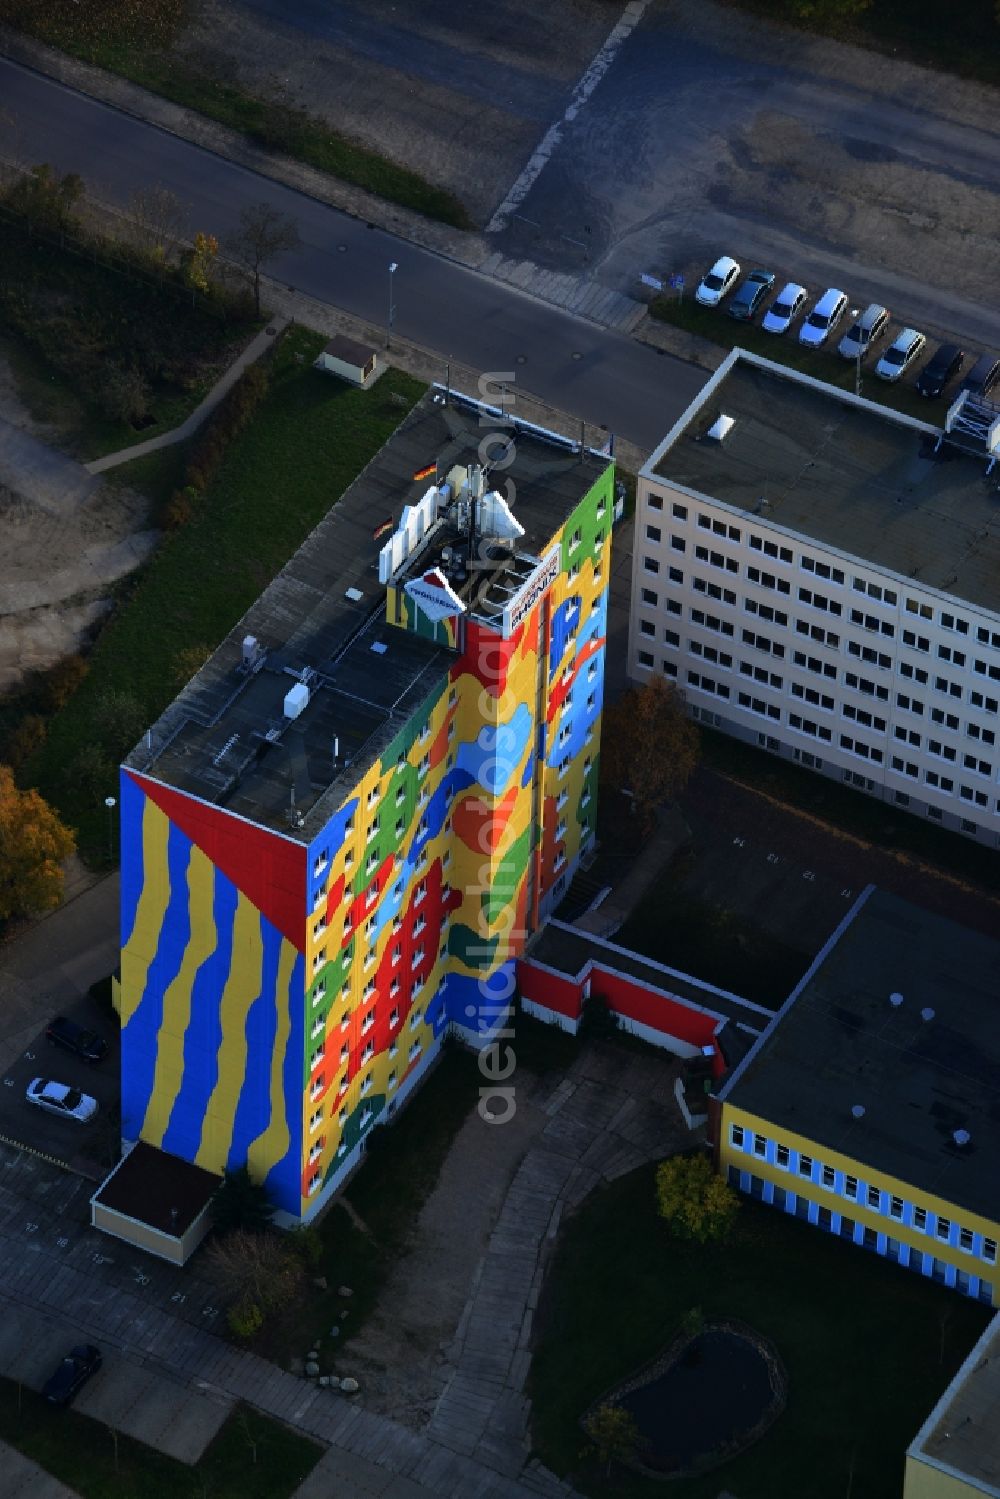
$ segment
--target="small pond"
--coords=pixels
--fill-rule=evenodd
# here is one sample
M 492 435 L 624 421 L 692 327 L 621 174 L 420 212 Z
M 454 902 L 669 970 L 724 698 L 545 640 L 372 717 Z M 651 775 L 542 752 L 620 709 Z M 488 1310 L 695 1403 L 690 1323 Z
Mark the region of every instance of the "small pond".
M 705 1470 L 728 1459 L 760 1437 L 784 1405 L 784 1376 L 774 1351 L 754 1333 L 728 1324 L 709 1325 L 697 1334 L 676 1344 L 655 1364 L 642 1371 L 611 1398 L 631 1413 L 642 1439 L 636 1465 L 659 1476 Z

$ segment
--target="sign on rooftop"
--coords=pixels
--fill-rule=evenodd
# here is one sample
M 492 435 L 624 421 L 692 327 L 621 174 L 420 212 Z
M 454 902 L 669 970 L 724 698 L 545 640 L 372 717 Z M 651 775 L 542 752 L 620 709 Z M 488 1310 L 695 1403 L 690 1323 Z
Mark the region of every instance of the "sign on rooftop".
M 435 568 L 420 576 L 404 583 L 404 591 L 414 601 L 429 620 L 436 622 L 465 612 L 465 606 L 451 587 L 444 575 L 439 569 Z

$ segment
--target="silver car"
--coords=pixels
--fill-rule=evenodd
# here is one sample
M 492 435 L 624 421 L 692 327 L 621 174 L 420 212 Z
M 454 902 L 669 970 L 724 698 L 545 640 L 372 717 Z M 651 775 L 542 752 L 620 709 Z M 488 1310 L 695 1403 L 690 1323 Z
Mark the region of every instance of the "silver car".
M 36 1077 L 29 1084 L 26 1091 L 27 1101 L 57 1116 L 73 1120 L 79 1123 L 85 1123 L 94 1118 L 98 1111 L 98 1104 L 96 1100 L 74 1088 L 56 1081 Z
M 841 340 L 838 346 L 838 351 L 841 356 L 848 359 L 863 358 L 880 338 L 884 336 L 888 328 L 890 317 L 889 310 L 880 304 L 870 304 L 855 320 L 847 333 Z
M 763 318 L 761 324 L 762 330 L 770 333 L 781 334 L 786 331 L 805 303 L 808 294 L 806 288 L 796 283 L 787 283 Z
M 919 356 L 926 342 L 925 335 L 912 328 L 904 328 L 885 351 L 875 367 L 875 374 L 881 378 L 890 381 L 899 380 Z

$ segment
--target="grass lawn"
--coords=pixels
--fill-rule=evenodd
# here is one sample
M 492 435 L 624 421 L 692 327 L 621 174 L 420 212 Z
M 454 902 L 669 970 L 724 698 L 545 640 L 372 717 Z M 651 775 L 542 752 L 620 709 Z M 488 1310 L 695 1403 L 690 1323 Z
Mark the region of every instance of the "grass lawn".
M 614 939 L 618 944 L 757 1003 L 776 1009 L 809 966 L 810 955 L 795 950 L 724 908 L 707 903 L 684 890 L 688 863 L 682 854 L 658 875 Z
M 455 195 L 335 130 L 325 119 L 289 105 L 256 98 L 229 82 L 215 78 L 169 51 L 170 32 L 129 42 L 127 19 L 121 31 L 113 24 L 94 26 L 87 15 L 68 14 L 70 7 L 61 6 L 61 15 L 37 14 L 20 22 L 20 28 L 59 48 L 241 132 L 266 149 L 280 151 L 380 197 L 433 219 L 466 230 L 474 227 L 466 208 Z M 212 233 L 212 224 L 197 226 Z
M 966 0 L 962 6 L 946 9 L 936 0 L 876 0 L 865 13 L 846 23 L 837 18 L 838 5 L 813 5 L 814 14 L 807 20 L 797 19 L 790 8 L 770 0 L 727 0 L 734 7 L 766 16 L 769 20 L 795 24 L 809 30 L 916 62 L 939 71 L 951 72 L 989 84 L 1000 84 L 1000 32 L 993 0 Z
M 202 657 L 214 649 L 397 426 L 424 388 L 410 377 L 390 370 L 370 392 L 360 392 L 313 370 L 310 364 L 324 341 L 321 335 L 296 327 L 276 351 L 271 391 L 249 426 L 231 447 L 218 476 L 200 501 L 189 525 L 165 536 L 150 562 L 123 587 L 118 609 L 101 634 L 90 658 L 91 672 L 77 693 L 51 722 L 45 747 L 27 766 L 23 783 L 36 784 L 78 831 L 82 852 L 106 860 L 105 790 L 80 769 L 80 756 L 92 746 L 103 747 L 110 768 L 166 707 Z M 139 730 L 127 743 L 112 742 L 117 731 L 107 712 L 111 692 L 117 723 L 138 718 Z M 145 459 L 144 482 L 164 482 L 174 458 Z
M 797 343 L 797 332 L 779 336 L 767 334 L 755 324 L 737 324 L 721 309 L 702 307 L 688 294 L 679 303 L 673 294 L 656 296 L 648 309 L 653 317 L 729 349 L 737 346 L 852 393 L 855 387 L 855 361 L 841 358 L 836 352 L 836 345 L 851 321 L 847 317 L 827 346 L 819 350 L 808 350 Z M 892 384 L 877 378 L 874 373 L 875 356 L 870 356 L 862 365 L 862 396 L 918 419 L 932 422 L 943 415 L 946 401 L 927 401 L 917 395 L 909 381 Z
M 370 1315 L 392 1265 L 406 1249 L 422 1207 L 433 1189 L 455 1135 L 476 1105 L 482 1080 L 475 1055 L 461 1048 L 446 1048 L 433 1073 L 392 1123 L 372 1131 L 367 1158 L 346 1189 L 346 1197 L 369 1231 L 365 1233 L 335 1201 L 313 1230 L 322 1244 L 322 1254 L 309 1276 L 327 1278 L 325 1291 L 311 1282 L 298 1302 L 267 1324 L 251 1342 L 254 1350 L 286 1367 L 293 1356 L 303 1357 L 316 1339 L 324 1340 L 319 1364 L 324 1371 L 337 1369 L 339 1352 Z M 335 1294 L 339 1285 L 347 1284 L 355 1293 L 347 1302 Z M 330 1337 L 330 1328 L 339 1322 L 342 1332 L 337 1339 Z
M 54 1408 L 36 1394 L 6 1379 L 0 1381 L 0 1437 L 86 1499 L 188 1499 L 287 1499 L 311 1470 L 324 1450 L 318 1444 L 249 1409 L 238 1410 L 229 1417 L 197 1465 L 188 1466 L 122 1434 L 117 1441 L 117 1462 L 111 1435 L 105 1424 L 72 1410 Z
M 668 1488 L 618 1469 L 607 1487 L 579 1458 L 586 1441 L 577 1423 L 591 1403 L 670 1342 L 685 1311 L 698 1306 L 706 1317 L 730 1316 L 752 1326 L 773 1343 L 788 1372 L 788 1407 L 757 1445 L 705 1478 L 674 1481 L 668 1491 L 679 1499 L 716 1499 L 724 1488 L 744 1499 L 845 1499 L 891 1499 L 901 1493 L 904 1451 L 988 1320 L 988 1309 L 770 1208 L 742 1199 L 736 1232 L 727 1246 L 704 1246 L 671 1239 L 655 1211 L 654 1166 L 630 1174 L 588 1200 L 565 1229 L 543 1293 L 539 1339 L 530 1374 L 535 1450 L 560 1474 L 574 1473 L 589 1493 L 612 1492 L 621 1499 L 652 1499 Z
M 964 836 L 938 826 L 825 776 L 817 774 L 702 725 L 702 763 L 819 819 L 872 845 L 897 852 L 902 859 L 925 863 L 989 892 L 1000 890 L 1000 865 L 995 851 Z

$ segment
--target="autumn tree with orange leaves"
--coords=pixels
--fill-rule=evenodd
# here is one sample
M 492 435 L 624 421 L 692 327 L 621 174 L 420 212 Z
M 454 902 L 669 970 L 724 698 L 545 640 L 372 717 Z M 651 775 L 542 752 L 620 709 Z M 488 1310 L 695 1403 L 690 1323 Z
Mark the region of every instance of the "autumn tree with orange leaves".
M 52 909 L 60 903 L 63 891 L 63 862 L 75 851 L 74 837 L 36 790 L 19 790 L 9 767 L 0 764 L 0 922 Z
M 630 794 L 632 809 L 645 830 L 652 826 L 658 804 L 676 797 L 683 790 L 698 762 L 700 742 L 697 728 L 686 715 L 682 697 L 659 678 L 652 678 L 647 684 L 631 687 L 602 714 L 601 769 L 605 780 L 615 789 Z

